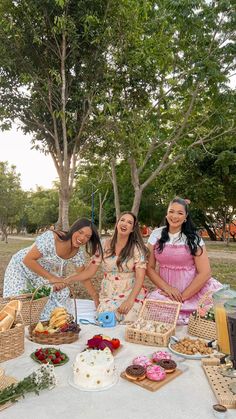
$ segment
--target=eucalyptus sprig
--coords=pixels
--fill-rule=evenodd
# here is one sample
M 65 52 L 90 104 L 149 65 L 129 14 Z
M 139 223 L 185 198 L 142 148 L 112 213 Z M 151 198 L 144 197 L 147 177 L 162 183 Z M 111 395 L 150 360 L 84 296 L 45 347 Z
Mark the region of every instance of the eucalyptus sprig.
M 17 401 L 20 397 L 24 398 L 27 393 L 33 392 L 38 395 L 39 395 L 40 390 L 53 388 L 56 384 L 56 379 L 54 371 L 54 365 L 44 364 L 42 366 L 18 383 L 12 384 L 1 391 L 0 392 L 0 406 L 8 402 L 13 402 Z

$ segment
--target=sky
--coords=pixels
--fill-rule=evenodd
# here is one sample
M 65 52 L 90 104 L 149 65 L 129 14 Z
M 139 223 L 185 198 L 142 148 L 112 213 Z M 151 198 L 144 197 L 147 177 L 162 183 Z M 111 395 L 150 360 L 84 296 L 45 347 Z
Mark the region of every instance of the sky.
M 41 186 L 47 189 L 53 187 L 52 182 L 59 179 L 51 157 L 45 155 L 39 151 L 31 150 L 31 135 L 24 135 L 22 131 L 16 129 L 18 128 L 14 125 L 11 131 L 0 131 L 0 161 L 7 161 L 11 165 L 16 165 L 16 172 L 21 175 L 21 186 L 23 190 L 28 191 L 31 189 L 35 191 L 37 186 Z

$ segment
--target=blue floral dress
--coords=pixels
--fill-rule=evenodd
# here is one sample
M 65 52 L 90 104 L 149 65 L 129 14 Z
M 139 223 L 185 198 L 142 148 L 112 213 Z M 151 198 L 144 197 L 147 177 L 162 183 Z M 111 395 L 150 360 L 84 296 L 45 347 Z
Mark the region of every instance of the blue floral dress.
M 6 269 L 4 277 L 3 297 L 18 295 L 24 290 L 30 287 L 37 287 L 41 285 L 49 285 L 49 282 L 43 277 L 39 276 L 27 267 L 23 262 L 24 257 L 32 247 L 33 245 L 17 252 L 11 259 Z M 38 237 L 37 237 L 34 244 L 42 255 L 42 256 L 37 262 L 46 270 L 60 277 L 66 276 L 66 268 L 69 262 L 74 264 L 77 267 L 82 267 L 85 263 L 84 253 L 80 248 L 76 255 L 69 259 L 63 259 L 57 255 L 56 251 L 54 235 L 53 231 L 47 231 Z M 70 313 L 71 311 L 71 301 L 69 297 L 70 292 L 68 287 L 56 292 L 51 292 L 49 299 L 41 315 L 41 320 L 48 320 L 51 312 L 55 307 L 60 306 L 66 307 Z

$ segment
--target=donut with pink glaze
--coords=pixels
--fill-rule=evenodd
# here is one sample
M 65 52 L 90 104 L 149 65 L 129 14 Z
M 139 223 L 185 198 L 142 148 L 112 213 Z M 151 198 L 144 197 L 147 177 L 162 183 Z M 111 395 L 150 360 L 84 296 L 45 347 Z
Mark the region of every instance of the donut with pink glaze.
M 161 367 L 157 365 L 153 365 L 148 367 L 147 368 L 146 373 L 146 377 L 151 380 L 154 381 L 161 381 L 165 379 L 166 378 L 166 374 L 165 370 Z
M 146 368 L 147 368 L 147 367 L 152 365 L 152 361 L 146 356 L 137 356 L 137 357 L 133 359 L 133 365 L 140 365 Z
M 157 351 L 152 354 L 152 360 L 155 362 L 157 362 L 163 359 L 171 360 L 169 359 L 171 359 L 171 355 L 167 352 L 163 351 Z

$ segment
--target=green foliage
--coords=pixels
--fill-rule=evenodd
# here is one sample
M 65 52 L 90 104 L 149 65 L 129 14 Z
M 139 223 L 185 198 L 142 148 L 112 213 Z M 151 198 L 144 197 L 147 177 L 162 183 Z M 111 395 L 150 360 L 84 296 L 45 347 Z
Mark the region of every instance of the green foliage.
M 15 166 L 9 167 L 7 162 L 0 162 L 0 229 L 5 232 L 6 232 L 7 227 L 12 227 L 12 228 L 17 226 L 23 213 L 25 202 L 26 197 L 25 193 L 21 190 L 20 183 L 20 175 L 16 173 Z
M 27 227 L 27 231 L 31 233 L 37 231 L 42 228 L 48 227 L 56 223 L 58 216 L 58 192 L 52 189 L 50 190 L 46 190 L 40 188 L 35 192 L 29 192 L 28 195 L 27 204 L 25 210 L 25 215 L 27 220 L 25 223 Z

